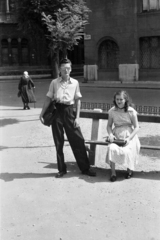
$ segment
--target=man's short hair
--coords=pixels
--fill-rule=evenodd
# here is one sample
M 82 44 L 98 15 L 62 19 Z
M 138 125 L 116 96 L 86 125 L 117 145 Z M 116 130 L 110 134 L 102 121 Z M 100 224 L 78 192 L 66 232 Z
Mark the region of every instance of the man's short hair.
M 68 63 L 72 65 L 71 61 L 67 58 L 64 58 L 60 60 L 60 65 L 59 63 L 60 67 L 62 64 L 67 64 Z

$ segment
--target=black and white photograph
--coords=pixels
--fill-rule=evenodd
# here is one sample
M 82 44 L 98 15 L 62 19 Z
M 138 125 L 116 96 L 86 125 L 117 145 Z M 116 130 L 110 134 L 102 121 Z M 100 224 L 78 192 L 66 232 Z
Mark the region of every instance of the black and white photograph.
M 0 240 L 160 240 L 160 60 L 160 0 L 0 0 Z

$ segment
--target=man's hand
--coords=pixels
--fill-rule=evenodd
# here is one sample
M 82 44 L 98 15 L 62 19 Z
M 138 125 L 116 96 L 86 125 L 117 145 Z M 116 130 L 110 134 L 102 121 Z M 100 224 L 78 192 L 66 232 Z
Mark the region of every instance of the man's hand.
M 74 127 L 77 128 L 79 127 L 79 119 L 77 117 L 74 122 Z

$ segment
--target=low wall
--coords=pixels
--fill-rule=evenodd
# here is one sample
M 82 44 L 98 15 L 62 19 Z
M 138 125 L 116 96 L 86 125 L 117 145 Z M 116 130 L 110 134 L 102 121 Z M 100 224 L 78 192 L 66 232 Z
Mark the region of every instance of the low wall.
M 140 69 L 139 72 L 139 81 L 159 81 L 160 83 L 160 69 Z
M 119 81 L 119 77 L 118 68 L 116 72 L 116 70 L 107 71 L 103 70 L 98 70 L 98 80 L 101 81 Z

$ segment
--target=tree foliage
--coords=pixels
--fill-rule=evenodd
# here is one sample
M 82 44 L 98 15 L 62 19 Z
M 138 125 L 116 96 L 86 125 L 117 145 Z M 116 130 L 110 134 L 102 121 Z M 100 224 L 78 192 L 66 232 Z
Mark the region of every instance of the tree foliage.
M 59 10 L 53 15 L 55 16 L 48 15 L 48 17 L 45 13 L 41 14 L 43 15 L 43 20 L 46 26 L 49 33 L 50 34 L 46 36 L 49 40 L 49 45 L 50 49 L 54 52 L 57 52 L 57 50 L 61 50 L 66 56 L 66 49 L 71 50 L 72 50 L 74 45 L 78 45 L 78 41 L 82 38 L 84 27 L 87 23 L 88 23 L 86 19 L 83 19 L 83 17 L 79 11 L 76 4 L 72 6 L 72 9 L 65 8 L 61 9 L 57 9 Z
M 84 27 L 88 22 L 88 17 L 90 10 L 88 9 L 84 0 L 24 0 L 17 0 L 18 2 L 17 7 L 18 5 L 17 13 L 18 25 L 19 29 L 33 37 L 37 36 L 45 36 L 48 41 L 49 50 L 52 56 L 60 50 L 66 54 L 66 49 L 72 50 L 74 45 L 77 45 L 83 34 Z

